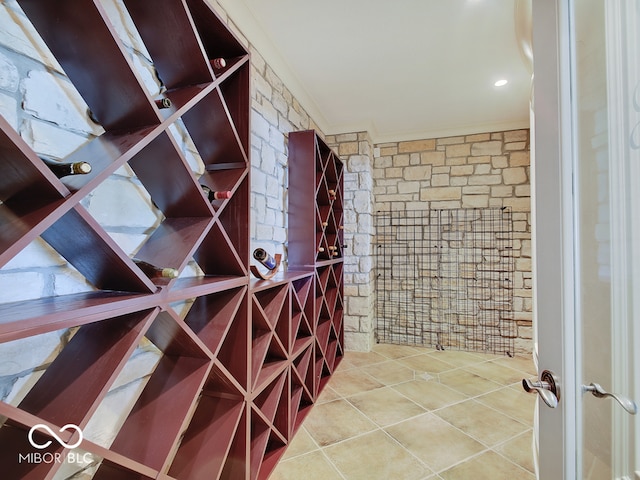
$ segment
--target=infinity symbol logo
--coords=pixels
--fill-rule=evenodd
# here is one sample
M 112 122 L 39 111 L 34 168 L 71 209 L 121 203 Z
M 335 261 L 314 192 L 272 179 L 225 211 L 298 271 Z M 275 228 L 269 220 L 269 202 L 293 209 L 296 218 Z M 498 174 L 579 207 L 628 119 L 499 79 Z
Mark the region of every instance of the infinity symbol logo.
M 75 444 L 66 444 L 49 426 L 42 424 L 36 424 L 29 430 L 28 439 L 32 446 L 37 449 L 45 449 L 52 443 L 51 439 L 42 444 L 38 444 L 33 438 L 34 432 L 39 429 L 45 431 L 59 442 L 61 446 L 68 448 L 74 448 L 80 445 L 83 439 L 83 432 L 76 424 L 69 424 L 65 425 L 58 431 L 61 433 L 70 429 L 74 430 L 79 433 L 79 438 Z

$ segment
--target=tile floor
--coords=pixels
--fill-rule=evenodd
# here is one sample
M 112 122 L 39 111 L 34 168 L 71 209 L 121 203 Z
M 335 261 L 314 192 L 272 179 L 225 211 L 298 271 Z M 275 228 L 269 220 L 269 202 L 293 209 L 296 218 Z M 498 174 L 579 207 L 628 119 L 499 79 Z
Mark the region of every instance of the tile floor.
M 529 357 L 503 357 L 485 354 L 390 345 L 377 345 L 371 353 L 347 352 L 269 480 L 383 479 L 388 480 L 498 480 L 535 479 L 532 457 L 533 414 L 536 397 L 523 391 L 521 385 L 522 377 L 535 377 L 535 369 Z

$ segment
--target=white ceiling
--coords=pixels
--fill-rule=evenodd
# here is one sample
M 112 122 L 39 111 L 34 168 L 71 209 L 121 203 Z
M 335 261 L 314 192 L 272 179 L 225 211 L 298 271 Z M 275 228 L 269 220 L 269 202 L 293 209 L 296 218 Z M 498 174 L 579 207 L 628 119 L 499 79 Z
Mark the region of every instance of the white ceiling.
M 530 28 L 530 0 L 219 0 L 231 18 L 312 117 L 325 135 L 368 130 L 375 143 L 466 134 L 528 127 L 531 70 L 526 39 Z M 493 82 L 503 78 L 510 82 L 504 87 L 495 87 Z

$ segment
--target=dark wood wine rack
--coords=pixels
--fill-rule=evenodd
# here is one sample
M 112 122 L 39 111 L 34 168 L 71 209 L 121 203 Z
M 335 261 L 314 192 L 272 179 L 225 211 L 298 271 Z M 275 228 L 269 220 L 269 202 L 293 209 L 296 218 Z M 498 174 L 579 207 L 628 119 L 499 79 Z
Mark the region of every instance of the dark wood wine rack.
M 344 351 L 344 338 L 343 315 L 344 308 L 343 287 L 343 257 L 344 241 L 343 218 L 343 163 L 339 158 L 313 130 L 289 133 L 289 267 L 295 269 L 314 269 L 316 281 L 315 332 L 316 351 L 315 360 L 316 390 L 322 387 L 334 370 Z
M 17 461 L 31 450 L 27 433 L 42 423 L 68 443 L 75 437 L 61 427 L 71 423 L 83 429 L 96 414 L 140 343 L 151 343 L 162 355 L 112 442 L 104 443 L 85 436 L 77 450 L 91 455 L 98 465 L 93 479 L 267 479 L 342 356 L 342 164 L 324 145 L 316 144 L 292 165 L 291 192 L 299 192 L 312 186 L 296 171 L 313 170 L 316 195 L 290 207 L 297 238 L 289 248 L 289 271 L 266 281 L 249 278 L 250 59 L 247 51 L 205 0 L 123 0 L 166 90 L 172 106 L 160 109 L 148 92 L 99 0 L 18 0 L 20 5 L 105 132 L 65 158 L 65 162 L 85 161 L 91 163 L 91 174 L 57 178 L 11 126 L 0 116 L 0 268 L 36 239 L 43 239 L 96 289 L 88 293 L 63 295 L 0 305 L 0 342 L 19 340 L 71 328 L 76 333 L 17 404 L 0 402 L 0 459 L 4 478 L 40 480 L 57 477 L 61 463 Z M 146 275 L 80 202 L 124 164 L 130 167 L 164 218 L 136 254 L 136 259 L 180 271 L 195 262 L 204 274 L 195 277 L 155 278 Z M 196 179 L 169 129 L 178 122 L 185 127 L 205 166 L 205 174 Z M 39 454 L 66 454 L 73 450 L 39 429 L 33 437 L 52 444 Z M 230 190 L 233 197 L 209 203 L 199 184 L 217 191 Z M 339 248 L 331 258 L 309 255 L 319 244 Z M 214 58 L 226 58 L 227 66 L 220 71 L 211 65 Z M 177 303 L 192 303 L 185 316 L 174 309 Z M 297 135 L 290 134 L 293 150 L 299 153 Z M 307 225 L 313 211 L 320 223 Z

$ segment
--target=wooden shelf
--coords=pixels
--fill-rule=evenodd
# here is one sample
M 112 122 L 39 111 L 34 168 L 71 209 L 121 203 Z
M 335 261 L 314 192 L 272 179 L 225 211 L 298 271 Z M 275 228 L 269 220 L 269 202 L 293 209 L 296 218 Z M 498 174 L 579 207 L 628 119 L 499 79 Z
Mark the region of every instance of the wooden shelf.
M 158 75 L 158 90 L 151 92 L 130 57 L 128 45 L 99 0 L 62 1 L 18 0 L 19 5 L 71 82 L 100 126 L 96 135 L 60 162 L 89 162 L 91 173 L 58 178 L 6 120 L 0 117 L 0 268 L 41 237 L 76 275 L 81 274 L 92 291 L 3 304 L 0 310 L 0 342 L 18 342 L 65 329 L 72 338 L 54 355 L 30 388 L 10 403 L 0 402 L 0 445 L 4 474 L 12 478 L 54 478 L 60 464 L 15 463 L 16 454 L 33 451 L 27 440 L 30 428 L 42 423 L 55 432 L 68 423 L 92 428 L 136 363 L 137 354 L 147 347 L 156 360 L 112 427 L 109 440 L 84 438 L 79 450 L 89 452 L 100 465 L 92 478 L 111 480 L 267 479 L 343 354 L 342 241 L 342 162 L 313 132 L 290 133 L 290 222 L 289 269 L 268 280 L 250 279 L 250 58 L 246 49 L 205 0 L 161 1 L 124 0 L 123 20 L 136 43 L 142 42 Z M 110 236 L 110 226 L 88 205 L 97 188 L 124 166 L 158 219 L 134 254 Z M 176 130 L 195 146 L 205 174 L 196 174 L 185 158 Z M 160 278 L 145 272 L 133 259 L 178 270 L 179 278 Z M 211 201 L 203 194 L 202 184 L 215 191 L 231 191 L 231 198 Z M 65 453 L 57 441 L 39 453 Z M 160 109 L 154 100 L 168 98 L 172 105 Z M 34 436 L 44 441 L 51 438 L 39 430 Z M 222 58 L 227 65 L 219 69 L 213 60 Z M 67 442 L 71 434 L 60 433 Z
M 343 314 L 343 225 L 343 165 L 340 159 L 313 130 L 299 132 L 291 132 L 289 140 L 290 179 L 289 196 L 290 200 L 289 215 L 289 264 L 296 268 L 312 268 L 315 273 L 315 287 L 308 301 L 310 308 L 305 307 L 305 317 L 309 322 L 315 339 L 314 380 L 309 386 L 314 400 L 339 363 L 344 353 Z M 294 353 L 298 354 L 305 344 L 298 342 L 306 337 L 304 333 L 293 343 Z M 298 375 L 298 388 L 304 380 Z M 308 166 L 315 165 L 315 169 Z

